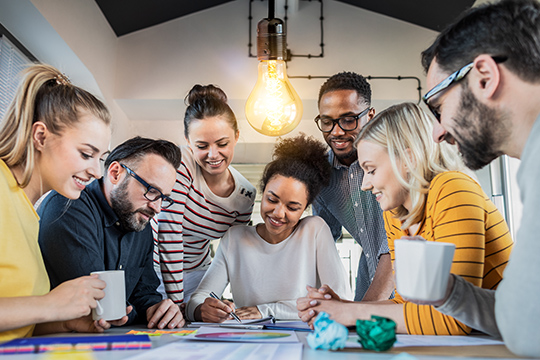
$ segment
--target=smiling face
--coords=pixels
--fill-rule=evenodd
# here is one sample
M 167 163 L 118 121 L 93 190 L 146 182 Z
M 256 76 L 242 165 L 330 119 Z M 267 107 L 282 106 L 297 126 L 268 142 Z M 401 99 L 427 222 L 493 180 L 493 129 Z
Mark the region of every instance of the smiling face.
M 102 178 L 101 161 L 108 150 L 110 139 L 110 127 L 101 120 L 92 115 L 82 111 L 78 120 L 74 125 L 65 129 L 58 136 L 45 129 L 45 139 L 39 150 L 39 155 L 36 168 L 40 174 L 44 191 L 53 190 L 70 199 L 78 199 L 81 192 L 94 178 Z
M 146 189 L 140 182 L 128 174 L 126 170 L 122 168 L 124 175 L 122 179 L 111 191 L 109 197 L 112 208 L 119 217 L 120 222 L 124 228 L 129 231 L 143 231 L 150 219 L 161 211 L 161 200 L 154 201 L 150 201 L 144 197 Z M 176 169 L 161 156 L 154 154 L 148 154 L 132 169 L 136 174 L 150 185 L 161 191 L 165 195 L 170 196 L 171 192 L 176 180 Z M 121 167 L 118 162 L 113 162 L 108 169 L 113 169 L 116 167 Z
M 355 90 L 336 90 L 324 94 L 321 98 L 319 104 L 319 114 L 321 118 L 326 118 L 337 119 L 344 116 L 351 115 L 357 115 L 370 106 L 363 100 Z M 347 131 L 343 130 L 336 124 L 330 133 L 323 133 L 324 138 L 340 162 L 346 165 L 352 164 L 357 158 L 356 151 L 353 144 L 362 127 L 374 116 L 374 110 L 372 110 L 358 120 L 358 125 L 355 130 Z
M 358 161 L 365 173 L 363 179 L 362 190 L 367 191 L 371 191 L 375 196 L 382 210 L 386 211 L 394 209 L 402 205 L 409 210 L 411 209 L 411 201 L 409 192 L 406 189 L 398 180 L 391 165 L 391 161 L 386 148 L 383 147 L 370 141 L 362 140 L 357 144 L 358 154 Z M 398 169 L 401 173 L 402 177 L 406 179 L 406 168 L 398 161 Z
M 306 185 L 300 181 L 290 177 L 285 177 L 281 175 L 276 175 L 268 181 L 263 193 L 261 203 L 261 214 L 264 221 L 264 227 L 258 227 L 257 230 L 263 239 L 270 243 L 278 243 L 286 239 L 294 230 L 307 206 L 308 198 L 308 191 Z
M 480 169 L 502 154 L 501 148 L 505 137 L 511 133 L 508 117 L 499 110 L 493 109 L 482 103 L 475 97 L 465 80 L 463 86 L 456 84 L 430 100 L 431 106 L 435 107 L 441 115 L 441 122 L 434 121 L 433 137 L 436 142 L 446 141 L 452 144 L 457 144 L 465 165 L 474 170 Z M 442 71 L 434 60 L 429 70 L 427 81 L 430 88 L 444 80 L 449 75 Z
M 193 120 L 189 126 L 189 138 L 187 139 L 189 146 L 192 150 L 196 161 L 206 175 L 213 176 L 220 175 L 225 172 L 232 161 L 234 154 L 234 148 L 238 139 L 239 133 L 234 130 L 226 119 L 217 116 L 203 119 L 204 120 Z

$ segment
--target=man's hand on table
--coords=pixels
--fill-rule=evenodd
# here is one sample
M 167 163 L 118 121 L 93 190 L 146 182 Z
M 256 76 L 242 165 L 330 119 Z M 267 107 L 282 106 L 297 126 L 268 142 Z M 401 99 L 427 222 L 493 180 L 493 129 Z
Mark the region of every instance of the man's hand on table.
M 126 315 L 121 318 L 117 320 L 113 320 L 107 321 L 103 319 L 93 321 L 92 314 L 79 318 L 71 320 L 65 321 L 64 325 L 66 332 L 73 331 L 83 333 L 99 333 L 103 332 L 108 329 L 112 326 L 121 326 L 125 324 L 128 320 L 127 314 L 131 312 L 133 308 L 131 305 L 126 308 Z
M 160 302 L 148 308 L 147 311 L 148 328 L 154 328 L 163 329 L 166 327 L 170 329 L 181 327 L 184 327 L 185 321 L 179 306 L 174 303 L 171 299 L 165 299 Z

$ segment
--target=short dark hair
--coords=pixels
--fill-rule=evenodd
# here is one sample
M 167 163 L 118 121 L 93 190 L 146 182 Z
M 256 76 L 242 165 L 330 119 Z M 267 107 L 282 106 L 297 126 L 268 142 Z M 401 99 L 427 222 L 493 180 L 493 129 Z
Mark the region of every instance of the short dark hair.
M 159 140 L 144 138 L 137 136 L 122 143 L 112 150 L 105 161 L 105 169 L 108 169 L 111 163 L 115 161 L 122 161 L 128 163 L 129 165 L 136 166 L 143 157 L 149 154 L 154 154 L 162 157 L 176 169 L 180 166 L 181 160 L 181 152 L 178 146 L 171 142 L 166 140 Z
M 215 85 L 210 84 L 205 86 L 197 84 L 193 87 L 185 98 L 185 102 L 187 106 L 184 118 L 184 134 L 186 138 L 189 138 L 189 129 L 190 125 L 193 120 L 202 120 L 211 117 L 222 116 L 229 124 L 235 133 L 238 131 L 237 121 L 234 113 L 227 102 L 227 97 L 224 91 Z
M 329 92 L 340 90 L 355 90 L 362 99 L 369 105 L 371 104 L 371 94 L 372 96 L 371 88 L 365 77 L 353 72 L 341 72 L 330 77 L 320 88 L 318 99 L 318 105 L 323 95 Z
M 305 184 L 308 192 L 308 205 L 312 203 L 313 199 L 317 196 L 324 186 L 328 185 L 331 172 L 331 166 L 328 160 L 326 145 L 312 137 L 307 137 L 304 133 L 292 138 L 282 139 L 275 145 L 273 156 L 274 160 L 265 167 L 260 183 L 261 190 L 264 192 L 267 184 L 274 176 L 281 175 L 285 177 L 293 178 Z
M 450 73 L 473 61 L 479 55 L 484 54 L 507 57 L 504 65 L 521 79 L 528 82 L 536 82 L 540 79 L 540 3 L 535 0 L 504 0 L 493 4 L 484 4 L 464 12 L 456 21 L 441 32 L 433 44 L 422 53 L 422 64 L 426 73 L 434 58 L 443 71 Z

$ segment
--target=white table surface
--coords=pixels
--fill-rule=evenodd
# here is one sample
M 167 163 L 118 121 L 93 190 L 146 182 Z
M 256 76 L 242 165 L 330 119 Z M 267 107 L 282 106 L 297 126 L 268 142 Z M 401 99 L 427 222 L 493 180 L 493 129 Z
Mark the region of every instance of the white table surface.
M 303 344 L 303 353 L 302 360 L 347 360 L 351 359 L 372 360 L 382 360 L 391 359 L 402 352 L 406 352 L 421 360 L 429 359 L 446 360 L 455 360 L 474 359 L 478 360 L 487 359 L 516 359 L 504 346 L 500 345 L 451 347 L 437 348 L 407 348 L 393 349 L 389 352 L 379 353 L 357 349 L 349 351 L 331 351 L 313 350 L 307 345 L 306 338 L 308 332 L 297 332 L 297 336 Z M 106 351 L 94 352 L 92 355 L 95 360 L 115 360 L 124 359 L 149 350 L 123 350 L 121 351 Z M 47 359 L 47 353 L 36 354 L 4 355 L 0 356 L 0 360 L 24 360 Z M 165 335 L 150 337 L 154 348 L 176 341 L 184 341 L 181 337 Z M 104 335 L 120 334 L 124 334 L 131 329 L 140 330 L 149 330 L 142 327 L 133 327 L 128 328 L 116 328 L 108 330 Z M 88 334 L 73 334 L 73 336 L 88 336 Z M 66 334 L 58 334 L 58 336 L 66 336 Z M 97 338 L 101 334 L 95 334 Z

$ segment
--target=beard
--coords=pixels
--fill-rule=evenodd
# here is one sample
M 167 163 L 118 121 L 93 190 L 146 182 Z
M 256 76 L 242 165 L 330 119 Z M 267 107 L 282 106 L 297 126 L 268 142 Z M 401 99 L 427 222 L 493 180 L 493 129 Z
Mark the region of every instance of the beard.
M 330 136 L 326 141 L 332 150 L 335 156 L 340 162 L 352 160 L 353 161 L 357 159 L 358 155 L 356 149 L 357 148 L 352 147 L 350 151 L 345 153 L 340 151 L 333 148 L 332 143 L 333 140 L 338 140 L 351 141 L 349 142 L 354 143 L 355 138 L 353 137 L 346 137 L 348 136 L 340 137 L 332 137 Z
M 453 136 L 457 143 L 464 162 L 467 167 L 473 170 L 478 170 L 485 166 L 498 157 L 504 154 L 500 149 L 504 138 L 509 134 L 506 118 L 502 113 L 479 102 L 472 93 L 467 85 L 464 84 L 458 113 L 456 115 L 454 119 L 456 125 Z
M 347 153 L 336 153 L 334 150 L 334 154 L 338 160 L 342 161 L 343 160 L 351 160 L 351 159 L 355 160 L 357 157 L 357 153 L 356 149 L 353 149 L 353 150 Z
M 155 212 L 146 207 L 133 210 L 133 205 L 130 201 L 127 187 L 130 180 L 126 177 L 122 183 L 116 188 L 112 190 L 110 195 L 112 210 L 118 215 L 120 224 L 126 231 L 133 232 L 139 232 L 145 229 L 148 223 L 148 220 L 138 218 L 137 213 L 143 213 L 151 218 L 155 215 Z

